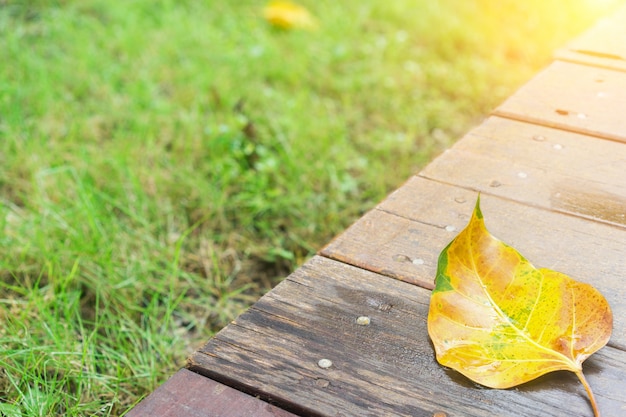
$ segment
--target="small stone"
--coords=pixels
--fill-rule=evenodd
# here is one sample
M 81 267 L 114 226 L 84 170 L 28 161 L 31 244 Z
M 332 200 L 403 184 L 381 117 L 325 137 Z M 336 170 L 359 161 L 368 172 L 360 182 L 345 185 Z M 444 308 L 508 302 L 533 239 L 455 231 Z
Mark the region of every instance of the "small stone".
M 524 179 L 528 177 L 528 174 L 524 172 L 518 172 L 517 176 L 520 178 Z
M 553 149 L 558 150 L 564 149 L 562 148 L 564 147 L 560 144 L 555 144 L 554 146 L 553 144 Z
M 495 188 L 499 187 L 503 184 L 502 183 L 496 180 L 493 180 L 492 182 L 491 180 L 490 187 L 494 187 Z
M 358 325 L 365 326 L 369 325 L 371 321 L 369 317 L 367 316 L 361 316 L 356 319 L 356 322 Z
M 546 138 L 544 136 L 540 135 L 535 135 L 534 137 L 533 135 L 533 140 L 540 142 L 546 141 L 545 140 Z
M 578 113 L 577 116 L 579 119 L 586 119 L 587 117 L 587 115 L 583 113 Z
M 332 365 L 332 361 L 328 359 L 320 359 L 318 362 L 318 366 L 323 369 L 327 369 L 331 367 Z
M 449 232 L 454 232 L 456 229 L 456 227 L 452 225 L 447 225 L 446 227 L 445 225 L 445 230 Z
M 466 202 L 466 199 L 463 197 L 457 197 L 453 200 L 456 202 L 461 204 Z
M 426 262 L 423 259 L 417 258 L 412 261 L 412 263 L 415 265 L 422 265 Z

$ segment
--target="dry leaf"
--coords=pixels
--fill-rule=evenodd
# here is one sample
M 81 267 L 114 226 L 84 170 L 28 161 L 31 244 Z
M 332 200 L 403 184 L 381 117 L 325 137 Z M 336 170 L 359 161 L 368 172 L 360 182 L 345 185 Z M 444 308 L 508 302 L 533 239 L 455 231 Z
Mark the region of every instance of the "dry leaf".
M 440 254 L 435 285 L 431 298 L 428 319 L 428 330 L 440 364 L 455 369 L 474 381 L 492 388 L 508 388 L 531 380 L 552 371 L 569 370 L 577 375 L 587 390 L 595 415 L 599 416 L 595 399 L 582 372 L 582 361 L 608 343 L 612 328 L 612 315 L 607 300 L 592 286 L 575 281 L 564 274 L 546 269 L 537 269 L 513 248 L 493 237 L 485 227 L 478 199 L 470 223 Z
M 316 27 L 316 22 L 314 18 L 306 8 L 293 2 L 280 0 L 276 0 L 269 3 L 264 10 L 264 17 L 272 26 L 283 29 L 292 29 L 296 28 L 305 29 L 312 29 Z

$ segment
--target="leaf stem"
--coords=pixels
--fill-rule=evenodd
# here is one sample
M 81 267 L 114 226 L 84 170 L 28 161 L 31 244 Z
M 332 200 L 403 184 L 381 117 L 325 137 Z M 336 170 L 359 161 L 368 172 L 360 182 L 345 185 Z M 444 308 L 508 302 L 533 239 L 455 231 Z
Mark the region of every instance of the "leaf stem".
M 575 375 L 576 374 L 586 390 L 589 397 L 594 414 L 595 417 L 601 417 L 600 412 L 598 408 L 596 400 L 591 388 L 583 374 L 582 370 L 578 370 L 580 371 L 575 371 Z

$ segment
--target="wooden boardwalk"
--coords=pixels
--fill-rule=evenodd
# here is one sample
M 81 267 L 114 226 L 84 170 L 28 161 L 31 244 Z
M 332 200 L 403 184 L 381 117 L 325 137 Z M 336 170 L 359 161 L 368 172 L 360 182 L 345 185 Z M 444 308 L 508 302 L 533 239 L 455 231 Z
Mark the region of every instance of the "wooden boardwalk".
M 554 269 L 595 286 L 608 299 L 614 314 L 614 330 L 609 344 L 586 361 L 583 368 L 604 416 L 626 416 L 626 7 L 559 51 L 555 61 L 495 110 L 490 117 L 358 221 L 222 331 L 191 357 L 187 366 L 135 407 L 127 416 L 437 416 L 592 416 L 591 407 L 584 389 L 573 373 L 556 372 L 510 390 L 497 390 L 480 387 L 454 371 L 437 364 L 425 323 L 439 252 L 466 225 L 479 191 L 488 229 L 496 236 L 515 247 L 536 266 Z M 359 316 L 370 317 L 369 326 L 356 323 Z M 319 365 L 323 358 L 333 363 L 328 367 Z

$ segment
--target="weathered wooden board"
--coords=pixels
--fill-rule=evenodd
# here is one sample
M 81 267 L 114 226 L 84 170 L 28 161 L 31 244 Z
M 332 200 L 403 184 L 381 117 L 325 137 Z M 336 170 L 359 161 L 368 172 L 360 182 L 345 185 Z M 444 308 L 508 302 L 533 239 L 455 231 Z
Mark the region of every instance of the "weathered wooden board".
M 566 213 L 578 215 L 620 226 L 626 228 L 626 144 L 604 140 L 574 133 L 497 117 L 492 117 L 472 131 L 424 169 L 420 175 L 429 178 L 505 197 L 528 204 Z
M 626 78 L 626 73 L 560 61 L 556 61 L 540 73 L 508 99 L 494 111 L 495 115 L 578 132 L 622 142 L 626 142 Z
M 271 399 L 283 408 L 313 416 L 433 416 L 437 411 L 449 416 L 541 416 L 592 415 L 584 389 L 573 374 L 558 371 L 511 390 L 494 390 L 477 386 L 456 372 L 437 365 L 427 333 L 426 322 L 430 291 L 322 257 L 314 257 L 213 339 L 190 359 L 189 368 L 213 378 Z M 626 411 L 626 352 L 606 347 L 585 362 L 585 373 L 598 398 L 599 406 L 606 416 L 624 415 Z M 357 325 L 356 318 L 367 315 L 371 321 L 369 326 Z M 319 359 L 329 359 L 333 365 L 325 370 L 318 365 Z
M 125 415 L 129 417 L 151 416 L 168 417 L 296 417 L 295 415 L 260 400 L 186 369 L 182 369 L 174 375 Z
M 472 212 L 477 192 L 414 176 L 372 211 L 367 214 L 329 244 L 319 253 L 330 258 L 428 288 L 432 288 L 439 253 L 466 225 Z M 626 261 L 626 229 L 524 205 L 509 200 L 482 194 L 481 205 L 490 232 L 519 251 L 536 266 L 550 268 L 567 274 L 575 279 L 592 284 L 603 293 L 613 308 L 614 316 L 614 331 L 610 344 L 626 350 Z
M 622 71 L 626 71 L 626 6 L 617 12 L 606 18 L 601 20 L 594 26 L 579 37 L 570 42 L 556 53 L 556 58 L 584 64 L 599 66 Z

